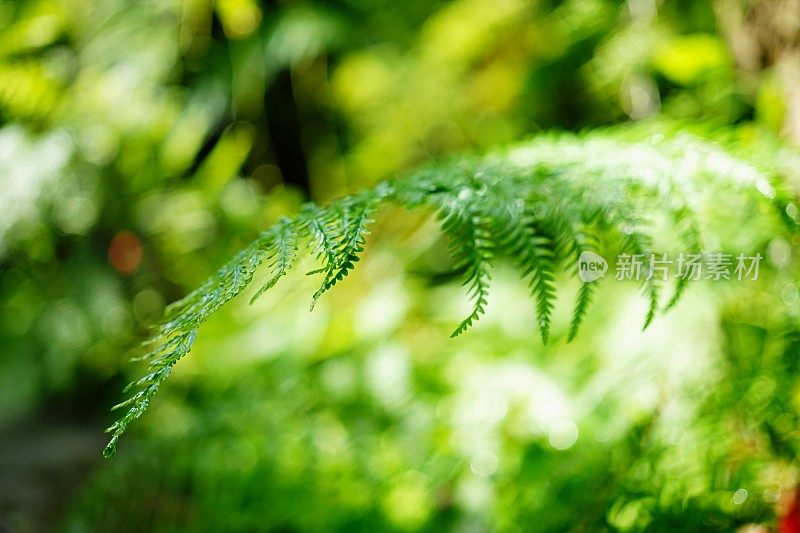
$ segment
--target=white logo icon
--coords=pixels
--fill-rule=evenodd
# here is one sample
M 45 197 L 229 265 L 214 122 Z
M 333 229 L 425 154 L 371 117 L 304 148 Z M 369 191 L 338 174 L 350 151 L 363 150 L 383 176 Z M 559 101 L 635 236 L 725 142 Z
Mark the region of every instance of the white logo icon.
M 583 251 L 578 258 L 578 274 L 580 279 L 584 282 L 588 283 L 604 277 L 608 269 L 608 263 L 602 256 L 590 251 Z

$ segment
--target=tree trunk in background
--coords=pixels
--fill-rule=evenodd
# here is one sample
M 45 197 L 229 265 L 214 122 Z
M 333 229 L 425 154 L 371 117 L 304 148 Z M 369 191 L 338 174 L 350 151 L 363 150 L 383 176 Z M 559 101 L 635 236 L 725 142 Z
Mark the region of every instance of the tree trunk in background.
M 309 178 L 306 160 L 302 144 L 301 129 L 294 93 L 290 69 L 284 69 L 277 73 L 274 79 L 264 93 L 264 106 L 269 134 L 277 164 L 280 169 L 286 184 L 294 186 L 303 191 L 308 197 L 310 189 Z
M 783 134 L 795 144 L 800 146 L 800 0 L 717 0 L 714 5 L 720 27 L 727 40 L 737 65 L 745 74 L 750 73 L 754 75 L 761 70 L 772 68 L 779 82 L 786 108 L 783 124 Z

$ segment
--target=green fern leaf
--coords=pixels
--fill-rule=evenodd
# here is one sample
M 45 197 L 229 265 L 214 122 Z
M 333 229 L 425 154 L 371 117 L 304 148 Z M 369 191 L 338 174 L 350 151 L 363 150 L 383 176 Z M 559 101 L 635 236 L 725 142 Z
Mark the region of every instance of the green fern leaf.
M 484 313 L 487 302 L 493 246 L 491 233 L 481 212 L 469 203 L 459 201 L 474 193 L 471 189 L 465 189 L 456 197 L 448 196 L 443 201 L 440 210 L 441 228 L 449 238 L 449 250 L 456 263 L 456 269 L 463 271 L 464 280 L 463 285 L 467 287 L 469 296 L 473 299 L 473 309 L 451 334 L 451 338 L 458 336 L 467 330 Z
M 603 131 L 580 135 L 546 135 L 510 150 L 481 157 L 463 157 L 424 168 L 406 178 L 334 201 L 325 207 L 306 204 L 295 218 L 281 218 L 195 290 L 168 309 L 150 344 L 156 347 L 137 359 L 148 361 L 148 373 L 128 387 L 134 394 L 114 408 L 124 413 L 109 429 L 111 439 L 103 454 L 111 457 L 122 434 L 134 420 L 141 416 L 176 363 L 190 351 L 199 328 L 215 311 L 250 285 L 257 269 L 265 262 L 270 273 L 253 300 L 269 290 L 292 269 L 304 242 L 322 265 L 308 274 L 322 274 L 322 284 L 313 296 L 312 303 L 351 273 L 362 255 L 372 215 L 382 202 L 390 202 L 409 209 L 427 209 L 438 213 L 448 245 L 472 301 L 472 310 L 451 335 L 461 335 L 485 313 L 489 291 L 490 273 L 499 252 L 508 255 L 517 264 L 535 302 L 542 340 L 548 342 L 556 293 L 555 281 L 557 272 L 574 272 L 581 252 L 598 249 L 598 239 L 619 244 L 620 250 L 646 257 L 654 250 L 646 215 L 660 213 L 675 226 L 683 224 L 682 243 L 699 251 L 701 228 L 689 199 L 699 188 L 711 186 L 768 201 L 789 231 L 797 231 L 797 222 L 785 218 L 786 197 L 770 184 L 774 172 L 767 157 L 758 161 L 770 174 L 710 143 L 682 134 L 656 144 L 635 139 L 629 128 L 623 132 Z M 581 283 L 566 339 L 573 339 L 581 325 L 596 289 L 594 283 Z M 648 299 L 644 328 L 654 320 L 659 300 L 659 282 L 653 275 L 642 284 Z M 687 286 L 680 279 L 665 309 L 673 307 Z
M 265 292 L 274 287 L 281 278 L 286 275 L 293 265 L 297 254 L 298 246 L 298 233 L 292 220 L 284 216 L 277 224 L 275 238 L 271 245 L 267 254 L 275 260 L 268 266 L 271 270 L 271 275 L 250 300 L 251 305 L 256 300 Z

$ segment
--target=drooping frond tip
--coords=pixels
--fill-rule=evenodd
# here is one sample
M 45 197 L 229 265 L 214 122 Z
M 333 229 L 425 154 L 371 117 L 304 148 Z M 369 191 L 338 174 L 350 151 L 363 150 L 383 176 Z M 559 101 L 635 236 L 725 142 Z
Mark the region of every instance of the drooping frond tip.
M 545 344 L 551 335 L 551 321 L 556 295 L 556 280 L 558 273 L 577 274 L 576 263 L 583 252 L 596 250 L 599 236 L 620 244 L 620 250 L 643 255 L 653 250 L 644 214 L 660 213 L 686 229 L 676 237 L 691 250 L 698 249 L 700 229 L 692 200 L 698 187 L 715 187 L 741 194 L 764 189 L 753 186 L 768 179 L 751 164 L 731 155 L 718 146 L 683 134 L 656 144 L 607 131 L 578 136 L 545 136 L 503 152 L 480 157 L 463 157 L 421 170 L 405 178 L 334 201 L 325 207 L 308 204 L 294 218 L 282 217 L 193 292 L 168 308 L 166 317 L 149 343 L 156 347 L 140 358 L 149 362 L 147 375 L 127 387 L 134 394 L 115 408 L 125 412 L 108 430 L 112 437 L 103 455 L 111 457 L 122 434 L 134 420 L 141 416 L 176 363 L 190 351 L 200 325 L 227 301 L 244 291 L 262 264 L 269 270 L 267 280 L 255 294 L 253 300 L 276 285 L 293 267 L 300 251 L 307 248 L 319 263 L 319 268 L 308 273 L 323 277 L 319 289 L 312 295 L 312 304 L 352 272 L 364 249 L 371 217 L 386 201 L 411 209 L 427 209 L 437 213 L 456 269 L 461 272 L 473 308 L 451 335 L 455 337 L 470 328 L 486 310 L 491 268 L 498 257 L 506 257 L 517 265 L 535 303 L 541 336 Z M 592 301 L 596 282 L 581 282 L 566 339 L 574 339 Z M 642 285 L 649 301 L 645 327 L 655 318 L 659 302 L 658 284 L 646 279 Z M 686 283 L 680 279 L 666 308 L 672 307 L 685 289 Z

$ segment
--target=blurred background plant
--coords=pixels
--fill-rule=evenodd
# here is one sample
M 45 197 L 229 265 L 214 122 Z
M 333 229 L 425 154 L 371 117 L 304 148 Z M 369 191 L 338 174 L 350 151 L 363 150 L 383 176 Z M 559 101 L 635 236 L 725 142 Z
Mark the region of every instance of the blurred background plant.
M 797 242 L 776 236 L 777 230 L 728 225 L 732 237 L 743 232 L 765 248 L 770 274 L 754 285 L 692 288 L 685 303 L 638 334 L 643 301 L 625 284 L 603 284 L 603 309 L 594 309 L 576 343 L 564 344 L 570 306 L 559 306 L 554 343 L 544 348 L 537 337 L 534 308 L 513 273 L 499 269 L 487 319 L 458 341 L 447 338 L 465 303 L 431 225 L 407 214 L 379 220 L 362 268 L 308 314 L 307 282 L 299 275 L 253 307 L 237 301 L 214 318 L 113 462 L 102 462 L 103 429 L 132 368 L 125 361 L 167 304 L 195 287 L 259 231 L 308 199 L 324 202 L 455 151 L 477 151 L 553 128 L 574 130 L 610 124 L 670 119 L 708 124 L 720 131 L 745 123 L 757 140 L 771 130 L 790 144 L 800 143 L 800 0 L 776 0 L 361 1 L 147 0 L 0 0 L 0 518 L 9 530 L 351 530 L 706 530 L 775 523 L 798 483 L 798 332 Z M 787 165 L 784 178 L 793 185 L 798 166 Z

